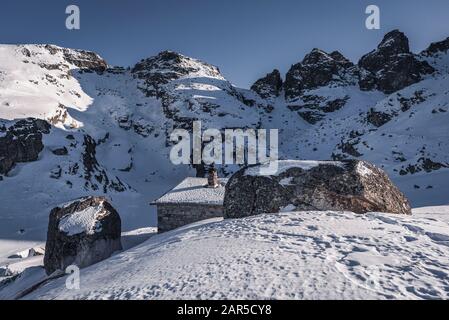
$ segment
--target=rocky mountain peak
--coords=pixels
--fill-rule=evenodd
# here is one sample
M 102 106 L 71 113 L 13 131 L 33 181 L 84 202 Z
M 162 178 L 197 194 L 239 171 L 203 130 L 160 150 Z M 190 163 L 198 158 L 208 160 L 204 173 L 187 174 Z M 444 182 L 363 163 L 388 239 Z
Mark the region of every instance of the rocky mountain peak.
M 140 77 L 146 77 L 157 74 L 161 76 L 163 80 L 168 81 L 178 79 L 184 76 L 192 75 L 193 76 L 201 76 L 217 78 L 222 78 L 220 70 L 216 67 L 199 60 L 188 57 L 176 52 L 170 51 L 163 51 L 155 56 L 142 60 L 133 67 L 132 72 L 136 74 Z
M 440 73 L 446 74 L 449 73 L 449 37 L 442 41 L 432 43 L 428 48 L 421 52 L 420 57 L 423 60 L 427 62 Z
M 252 90 L 259 94 L 262 98 L 266 99 L 272 97 L 278 97 L 282 89 L 283 83 L 279 70 L 275 69 L 264 77 L 258 80 L 251 86 L 251 90 Z
M 345 85 L 353 83 L 355 75 L 353 68 L 353 64 L 340 53 L 336 51 L 329 54 L 322 50 L 315 48 L 308 54 L 304 58 L 301 63 L 296 64 L 291 67 L 286 76 L 286 80 L 284 86 L 287 100 L 295 100 L 305 90 L 310 90 L 325 86 L 332 84 Z
M 146 88 L 144 90 L 147 95 L 161 96 L 161 88 L 172 81 L 184 78 L 212 78 L 221 80 L 225 80 L 217 67 L 172 51 L 163 51 L 155 56 L 142 60 L 133 67 L 132 72 L 137 78 L 144 80 Z
M 70 49 L 48 44 L 41 46 L 46 50 L 52 55 L 62 55 L 63 59 L 69 63 L 81 69 L 99 72 L 102 72 L 106 70 L 108 66 L 107 62 L 97 54 L 91 51 Z M 30 50 L 25 47 L 22 51 L 23 54 L 28 56 L 32 54 Z
M 409 45 L 409 41 L 405 34 L 400 31 L 396 29 L 386 34 L 381 42 L 378 46 L 377 49 L 381 51 L 387 55 L 394 55 L 404 53 L 409 53 L 410 51 Z
M 447 53 L 449 50 L 449 37 L 445 39 L 445 40 L 437 42 L 431 43 L 430 46 L 421 53 L 424 56 L 432 56 L 439 53 Z
M 435 71 L 427 62 L 419 60 L 416 55 L 410 52 L 408 39 L 403 33 L 398 30 L 393 30 L 385 35 L 377 49 L 363 56 L 357 65 L 361 68 L 359 85 L 362 90 L 371 90 L 376 89 L 388 94 L 395 92 L 417 82 L 421 81 L 424 75 L 429 74 Z
M 314 48 L 310 53 L 305 56 L 302 62 L 303 65 L 316 64 L 329 62 L 333 60 L 326 52 L 320 49 L 316 48 Z
M 334 51 L 329 54 L 329 55 L 331 58 L 343 65 L 349 67 L 354 65 L 353 63 L 342 54 L 338 51 Z

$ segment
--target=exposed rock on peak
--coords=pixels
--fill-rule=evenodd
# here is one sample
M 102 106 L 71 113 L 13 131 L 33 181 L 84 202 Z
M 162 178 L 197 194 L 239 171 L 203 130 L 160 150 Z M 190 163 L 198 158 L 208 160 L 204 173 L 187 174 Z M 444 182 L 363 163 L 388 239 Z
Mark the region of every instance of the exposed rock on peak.
M 152 95 L 161 96 L 161 86 L 162 86 L 174 80 L 186 77 L 195 78 L 200 78 L 204 77 L 225 80 L 218 68 L 204 62 L 170 51 L 163 51 L 157 55 L 143 60 L 136 64 L 132 70 L 132 72 L 139 78 L 145 81 L 146 86 L 145 90 L 148 95 Z
M 421 53 L 424 56 L 430 56 L 441 53 L 447 53 L 449 50 L 449 37 L 445 39 L 445 40 L 437 42 L 431 43 L 429 47 Z
M 332 84 L 339 85 L 347 85 L 355 83 L 356 73 L 356 69 L 351 62 L 338 52 L 334 52 L 330 54 L 316 48 L 306 55 L 301 63 L 296 64 L 291 67 L 286 76 L 286 80 L 284 84 L 286 99 L 292 101 L 297 99 L 301 94 L 305 90 L 315 89 L 321 87 Z
M 317 48 L 314 48 L 310 53 L 305 56 L 302 62 L 303 65 L 306 65 L 324 63 L 333 60 L 332 57 L 322 50 Z
M 362 57 L 358 64 L 361 69 L 359 85 L 362 90 L 371 90 L 376 89 L 388 94 L 395 92 L 417 82 L 421 81 L 424 75 L 429 74 L 435 71 L 427 62 L 419 60 L 414 54 L 410 52 L 408 39 L 401 31 L 394 30 L 385 35 L 383 39 L 376 49 Z
M 57 46 L 51 45 L 45 45 L 44 47 L 51 55 L 55 55 L 62 52 L 63 57 L 68 63 L 72 64 L 81 69 L 89 71 L 102 72 L 106 70 L 108 66 L 107 62 L 97 54 L 93 52 L 84 50 L 78 50 L 63 48 Z M 30 54 L 30 51 L 25 49 L 24 53 Z
M 429 64 L 441 73 L 449 73 L 449 37 L 442 41 L 432 43 L 429 47 L 420 54 L 421 59 L 428 62 Z
M 350 60 L 345 57 L 338 51 L 334 51 L 329 54 L 330 58 L 331 57 L 336 61 L 348 67 L 354 66 L 354 65 Z
M 405 34 L 400 31 L 396 29 L 386 34 L 381 42 L 378 46 L 377 49 L 388 55 L 393 55 L 403 53 L 410 53 L 409 45 L 409 41 Z
M 251 86 L 251 90 L 255 91 L 257 93 L 263 98 L 265 99 L 279 96 L 282 89 L 283 83 L 279 70 L 275 69 L 275 70 L 268 74 L 264 77 L 258 80 Z
M 143 60 L 135 65 L 131 71 L 141 77 L 145 77 L 157 74 L 163 77 L 160 80 L 168 82 L 190 74 L 200 76 L 217 77 L 222 78 L 219 69 L 216 67 L 201 61 L 183 55 L 172 51 L 163 51 L 157 55 Z

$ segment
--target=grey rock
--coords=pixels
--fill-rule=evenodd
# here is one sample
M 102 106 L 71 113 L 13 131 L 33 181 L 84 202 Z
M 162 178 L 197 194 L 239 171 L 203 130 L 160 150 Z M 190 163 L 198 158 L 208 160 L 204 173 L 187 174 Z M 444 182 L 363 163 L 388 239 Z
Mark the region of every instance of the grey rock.
M 257 166 L 242 169 L 232 176 L 226 187 L 224 203 L 224 218 L 240 218 L 265 213 L 276 213 L 286 210 L 290 211 L 307 210 L 338 210 L 351 211 L 356 213 L 377 212 L 386 212 L 400 214 L 411 214 L 411 209 L 407 199 L 391 181 L 385 172 L 367 161 L 345 160 L 340 162 L 330 162 L 322 161 L 310 166 L 310 162 L 296 161 L 279 161 L 279 169 L 277 174 L 269 176 L 251 174 L 258 170 Z
M 284 85 L 286 100 L 294 100 L 301 96 L 304 90 L 314 89 L 332 84 L 339 85 L 350 85 L 356 83 L 358 78 L 357 68 L 339 52 L 333 52 L 329 54 L 319 49 L 314 48 L 312 52 L 305 56 L 302 62 L 293 65 L 287 73 Z
M 276 68 L 274 71 L 268 74 L 264 77 L 256 81 L 251 87 L 251 89 L 264 99 L 278 97 L 280 94 L 282 89 L 283 83 L 280 73 Z
M 377 111 L 371 108 L 368 112 L 366 118 L 367 122 L 375 126 L 376 127 L 380 127 L 389 122 L 393 117 L 394 116 L 387 113 L 379 111 Z
M 383 39 L 376 49 L 362 57 L 358 63 L 360 70 L 360 76 L 359 85 L 362 90 L 371 90 L 376 89 L 388 94 L 395 92 L 422 80 L 423 76 L 432 73 L 436 70 L 426 62 L 419 60 L 417 56 L 410 52 L 408 39 L 403 33 L 398 30 L 393 30 L 385 35 Z
M 122 249 L 121 240 L 121 220 L 119 214 L 109 203 L 104 197 L 86 197 L 73 202 L 64 206 L 54 208 L 50 214 L 47 238 L 44 261 L 44 266 L 46 271 L 49 275 L 58 270 L 64 271 L 69 265 L 75 265 L 81 268 L 91 265 L 108 258 L 115 252 Z M 86 225 L 76 223 L 78 214 L 79 215 L 86 210 L 91 210 L 95 213 L 90 224 Z M 66 230 L 67 221 L 71 222 L 72 230 Z
M 4 135 L 0 137 L 0 174 L 5 175 L 13 168 L 16 163 L 37 161 L 40 152 L 45 148 L 42 141 L 43 134 L 47 134 L 50 133 L 50 126 L 46 121 L 32 118 L 19 120 L 5 130 Z
M 53 150 L 52 149 L 52 153 L 59 156 L 63 156 L 68 154 L 68 151 L 66 147 L 60 147 L 62 148 L 57 148 Z
M 82 50 L 71 50 L 66 48 L 62 48 L 51 45 L 45 45 L 45 49 L 49 51 L 53 55 L 58 54 L 56 53 L 61 52 L 64 58 L 67 62 L 72 64 L 76 66 L 82 70 L 87 72 L 92 71 L 101 73 L 105 71 L 108 67 L 107 62 L 94 52 Z
M 293 111 L 297 111 L 298 115 L 311 124 L 315 124 L 321 120 L 325 117 L 327 113 L 331 113 L 339 110 L 344 107 L 349 99 L 349 95 L 344 97 L 331 100 L 321 96 L 315 95 L 302 95 L 301 100 L 305 103 L 301 104 L 294 104 L 286 106 Z
M 449 37 L 445 39 L 445 40 L 437 42 L 431 43 L 430 46 L 421 53 L 424 56 L 434 56 L 435 54 L 446 53 L 449 51 Z

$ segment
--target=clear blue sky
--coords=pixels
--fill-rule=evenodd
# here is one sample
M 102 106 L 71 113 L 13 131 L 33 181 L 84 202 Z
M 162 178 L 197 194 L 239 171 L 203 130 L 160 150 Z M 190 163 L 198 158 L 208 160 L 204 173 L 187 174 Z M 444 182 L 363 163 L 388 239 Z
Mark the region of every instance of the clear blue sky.
M 397 27 L 409 36 L 413 50 L 421 50 L 433 41 L 441 40 L 449 36 L 449 0 L 312 0 L 308 1 L 296 0 L 85 0 L 78 1 L 54 0 L 13 0 L 0 2 L 0 43 L 51 43 L 63 46 L 93 50 L 103 56 L 110 64 L 127 66 L 132 65 L 142 58 L 154 55 L 160 51 L 168 49 L 207 61 L 220 67 L 225 76 L 236 85 L 247 87 L 255 80 L 275 68 L 285 73 L 290 65 L 302 59 L 305 54 L 315 47 L 330 51 L 337 49 L 354 61 L 375 47 L 385 33 Z M 65 7 L 70 4 L 78 4 L 81 10 L 81 31 L 70 31 L 65 28 Z M 368 4 L 377 4 L 381 10 L 381 31 L 370 31 L 365 28 L 365 9 Z

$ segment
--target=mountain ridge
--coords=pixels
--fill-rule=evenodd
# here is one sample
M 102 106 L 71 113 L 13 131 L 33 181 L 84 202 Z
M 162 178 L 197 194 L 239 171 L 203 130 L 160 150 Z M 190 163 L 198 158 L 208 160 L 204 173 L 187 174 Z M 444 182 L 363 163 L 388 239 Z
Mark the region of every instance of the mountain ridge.
M 25 238 L 43 237 L 49 210 L 58 204 L 84 195 L 108 195 L 123 217 L 125 230 L 155 224 L 155 211 L 147 205 L 187 176 L 203 174 L 205 168 L 189 166 L 181 167 L 172 165 L 169 160 L 170 134 L 176 128 L 191 129 L 193 120 L 200 120 L 204 128 L 262 128 L 279 130 L 281 158 L 326 160 L 358 158 L 370 161 L 385 169 L 404 192 L 418 205 L 446 204 L 443 190 L 447 188 L 448 166 L 447 143 L 449 64 L 446 39 L 431 45 L 420 54 L 409 53 L 402 40 L 389 58 L 391 68 L 378 71 L 380 76 L 367 75 L 373 87 L 368 90 L 361 90 L 358 66 L 336 51 L 329 53 L 316 49 L 300 61 L 290 81 L 283 80 L 280 72 L 274 72 L 251 90 L 236 87 L 221 74 L 218 67 L 168 50 L 143 60 L 128 68 L 110 66 L 103 58 L 92 52 L 47 45 L 0 45 L 0 120 L 0 127 L 6 130 L 19 119 L 31 117 L 48 121 L 52 126 L 49 134 L 42 135 L 43 149 L 36 161 L 17 164 L 0 178 L 0 196 L 4 204 L 0 217 L 4 222 L 0 230 L 7 237 L 14 238 L 17 229 L 26 229 Z M 434 69 L 433 73 L 424 73 L 410 83 L 409 73 L 415 68 L 409 69 L 396 87 L 400 89 L 389 94 L 378 89 L 385 79 L 397 81 L 396 62 L 401 64 L 403 54 L 413 67 L 424 61 Z M 221 175 L 228 175 L 237 170 L 238 165 L 219 167 Z M 4 218 L 11 215 L 22 217 L 11 225 Z M 291 89 L 287 100 L 285 86 L 286 81 Z M 404 40 L 398 31 L 392 34 Z M 33 214 L 29 213 L 31 207 L 36 208 Z M 17 204 L 17 197 L 25 200 Z M 3 133 L 0 129 L 0 145 Z

